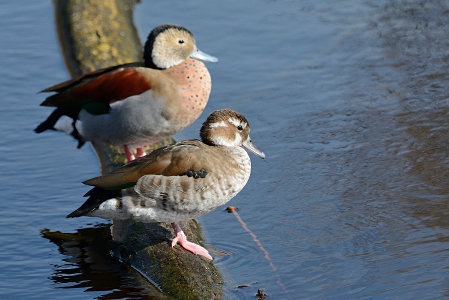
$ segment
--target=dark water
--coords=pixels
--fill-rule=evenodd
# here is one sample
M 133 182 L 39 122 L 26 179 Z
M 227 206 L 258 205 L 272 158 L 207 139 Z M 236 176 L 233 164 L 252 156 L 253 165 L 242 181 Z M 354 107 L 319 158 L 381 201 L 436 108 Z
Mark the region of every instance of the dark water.
M 208 65 L 213 79 L 211 99 L 201 119 L 174 138 L 179 139 L 195 137 L 205 116 L 214 109 L 230 107 L 243 113 L 251 123 L 253 140 L 267 155 L 266 161 L 253 157 L 253 172 L 247 187 L 229 203 L 238 207 L 240 215 L 267 251 L 278 272 L 273 272 L 263 253 L 233 215 L 219 210 L 200 218 L 209 248 L 219 248 L 215 263 L 226 276 L 228 298 L 253 298 L 258 288 L 274 299 L 296 298 L 333 299 L 435 299 L 449 297 L 449 173 L 448 124 L 449 3 L 442 1 L 256 1 L 233 1 L 205 1 L 145 1 L 136 7 L 135 20 L 142 38 L 155 26 L 162 23 L 178 23 L 192 30 L 201 49 L 218 57 L 221 62 Z M 0 139 L 3 194 L 0 204 L 0 297 L 6 299 L 92 299 L 146 298 L 158 294 L 157 289 L 142 285 L 143 278 L 107 254 L 107 223 L 98 219 L 67 220 L 64 215 L 79 204 L 85 190 L 80 181 L 98 174 L 97 162 L 91 149 L 76 150 L 74 141 L 60 133 L 34 135 L 31 129 L 49 113 L 38 105 L 43 97 L 36 92 L 68 77 L 61 58 L 54 29 L 51 2 L 10 1 L 0 3 L 0 67 L 1 84 Z M 44 230 L 78 233 L 76 242 L 64 242 L 43 238 Z

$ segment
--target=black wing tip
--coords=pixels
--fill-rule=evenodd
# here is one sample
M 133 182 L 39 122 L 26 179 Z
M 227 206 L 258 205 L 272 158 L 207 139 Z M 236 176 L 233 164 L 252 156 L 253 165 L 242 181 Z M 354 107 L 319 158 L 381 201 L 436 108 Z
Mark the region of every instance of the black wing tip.
M 75 218 L 83 216 L 83 215 L 78 209 L 74 211 L 66 216 L 66 218 Z

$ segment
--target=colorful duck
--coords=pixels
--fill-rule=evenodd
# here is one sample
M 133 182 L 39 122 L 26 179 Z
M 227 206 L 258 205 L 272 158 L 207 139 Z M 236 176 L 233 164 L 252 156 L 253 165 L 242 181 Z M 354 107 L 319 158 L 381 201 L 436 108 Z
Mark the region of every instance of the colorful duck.
M 207 103 L 211 88 L 210 74 L 204 64 L 197 59 L 215 62 L 216 58 L 198 50 L 192 33 L 185 28 L 177 25 L 161 25 L 152 30 L 145 44 L 144 51 L 144 62 L 119 65 L 88 73 L 78 78 L 64 82 L 43 90 L 43 92 L 57 92 L 49 97 L 40 105 L 57 107 L 50 116 L 36 128 L 35 132 L 39 133 L 49 129 L 65 131 L 77 139 L 79 148 L 87 141 L 98 141 L 124 147 L 128 161 L 135 159 L 133 149 L 137 150 L 136 157 L 145 155 L 142 146 L 156 142 L 177 132 L 189 125 L 200 116 Z

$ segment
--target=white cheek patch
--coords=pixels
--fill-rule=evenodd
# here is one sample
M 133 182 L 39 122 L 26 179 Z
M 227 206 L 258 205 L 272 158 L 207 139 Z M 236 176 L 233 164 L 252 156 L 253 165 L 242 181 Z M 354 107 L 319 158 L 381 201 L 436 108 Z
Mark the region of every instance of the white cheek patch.
M 240 145 L 242 142 L 242 138 L 241 136 L 237 131 L 235 135 L 234 145 Z
M 242 126 L 243 129 L 246 128 L 247 124 L 246 122 L 242 122 L 241 120 L 234 118 L 229 118 L 228 121 L 237 127 L 240 126 Z
M 235 139 L 233 140 L 225 139 L 227 138 L 218 135 L 211 138 L 211 141 L 214 143 L 212 144 L 223 146 L 238 146 L 242 144 L 242 139 L 241 135 L 237 132 L 235 135 Z
M 209 124 L 209 127 L 212 128 L 221 127 L 225 127 L 227 126 L 225 122 L 223 121 L 219 121 L 221 122 L 217 122 Z
M 221 136 L 213 136 L 211 139 L 211 142 L 212 140 L 213 144 L 223 146 L 233 146 L 233 143 L 226 139 Z

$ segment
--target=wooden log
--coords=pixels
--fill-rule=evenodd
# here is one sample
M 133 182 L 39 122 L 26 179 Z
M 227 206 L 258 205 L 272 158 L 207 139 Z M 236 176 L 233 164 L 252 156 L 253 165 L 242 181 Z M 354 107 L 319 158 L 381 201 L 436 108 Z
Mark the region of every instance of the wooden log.
M 65 63 L 72 77 L 78 76 L 86 72 L 114 65 L 142 60 L 142 46 L 132 20 L 133 10 L 136 0 L 116 0 L 112 1 L 96 0 L 54 0 L 57 31 Z M 212 262 L 177 247 L 171 249 L 170 242 L 174 235 L 169 225 L 160 223 L 146 224 L 126 221 L 124 222 L 114 222 L 112 232 L 113 240 L 118 242 L 116 251 L 122 259 L 128 262 L 135 268 L 158 284 L 165 293 L 176 298 L 189 299 L 215 299 L 223 297 L 223 279 Z M 102 173 L 109 172 L 116 167 L 124 163 L 125 157 L 122 149 L 101 143 L 91 143 L 97 155 Z M 200 226 L 194 220 L 183 225 L 183 229 L 190 241 L 197 242 L 202 241 Z M 153 145 L 149 148 L 173 142 L 173 139 L 167 139 L 157 145 Z

